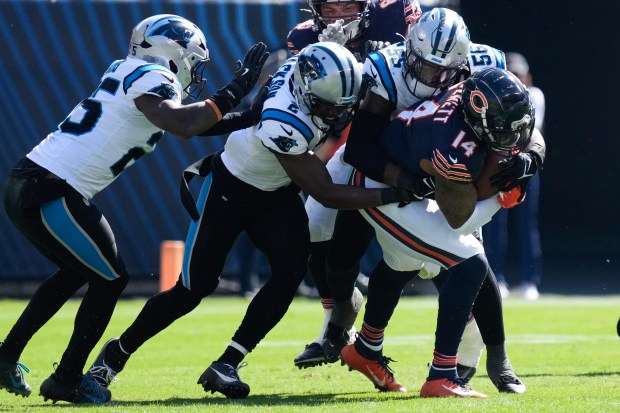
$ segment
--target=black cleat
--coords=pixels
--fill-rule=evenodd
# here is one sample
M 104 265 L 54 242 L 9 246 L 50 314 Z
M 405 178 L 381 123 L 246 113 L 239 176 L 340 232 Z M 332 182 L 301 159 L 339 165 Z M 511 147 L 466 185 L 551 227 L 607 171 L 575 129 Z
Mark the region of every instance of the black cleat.
M 526 387 L 519 379 L 516 375 L 504 375 L 499 378 L 494 384 L 498 389 L 500 393 L 505 393 L 522 394 L 526 393 Z
M 294 365 L 300 369 L 303 369 L 311 367 L 319 366 L 327 363 L 323 351 L 321 344 L 313 342 L 305 346 L 307 347 L 294 359 Z
M 237 399 L 246 398 L 250 392 L 250 388 L 248 384 L 242 382 L 238 374 L 238 369 L 245 367 L 248 363 L 243 363 L 237 368 L 225 363 L 219 362 L 213 362 L 202 374 L 197 383 L 201 385 L 206 392 L 211 391 L 212 394 L 216 391 L 221 393 L 229 399 Z
M 476 372 L 476 367 L 472 367 L 468 366 L 465 365 L 457 364 L 457 373 L 462 382 L 466 385 L 467 385 Z
M 111 344 L 119 341 L 119 338 L 112 338 L 106 342 L 100 351 L 97 357 L 85 375 L 96 381 L 101 386 L 107 388 L 112 383 L 118 381 L 116 375 L 122 371 L 129 357 L 123 358 L 114 355 L 109 349 Z
M 350 336 L 348 330 L 344 327 L 338 326 L 329 321 L 329 323 L 325 333 L 325 339 L 321 346 L 323 351 L 325 361 L 328 363 L 334 363 L 339 360 L 342 349 L 350 342 Z
M 44 401 L 50 400 L 54 403 L 60 400 L 76 404 L 103 404 L 107 402 L 111 399 L 111 392 L 106 388 L 101 386 L 93 379 L 83 374 L 82 381 L 79 385 L 66 385 L 56 380 L 53 374 L 42 382 L 40 389 L 40 394 L 44 399 Z
M 20 395 L 27 398 L 31 393 L 32 390 L 30 385 L 25 381 L 23 373 L 31 371 L 26 366 L 19 362 L 10 364 L 7 364 L 0 362 L 0 388 L 6 389 L 7 391 L 16 395 Z

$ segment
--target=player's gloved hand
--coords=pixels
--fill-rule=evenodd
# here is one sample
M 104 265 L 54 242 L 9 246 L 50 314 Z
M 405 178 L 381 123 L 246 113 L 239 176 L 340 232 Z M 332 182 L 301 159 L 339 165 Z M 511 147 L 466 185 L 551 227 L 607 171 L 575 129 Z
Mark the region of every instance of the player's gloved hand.
M 407 189 L 413 193 L 416 201 L 421 201 L 426 198 L 434 199 L 435 186 L 434 177 L 417 177 L 401 169 L 397 179 L 397 187 Z
M 406 189 L 390 187 L 381 189 L 381 201 L 383 205 L 394 203 L 399 203 L 399 208 L 411 202 L 418 201 L 420 200 L 410 191 Z
M 538 170 L 541 163 L 539 158 L 535 154 L 527 152 L 521 152 L 499 162 L 500 171 L 490 177 L 491 184 L 498 187 L 500 191 L 505 192 L 510 190 L 516 187 L 520 188 L 522 196 L 525 197 L 526 190 L 530 179 Z M 518 201 L 521 202 L 523 198 Z
M 389 46 L 391 45 L 391 43 L 386 41 L 387 42 L 381 41 L 369 40 L 365 42 L 364 49 L 365 54 L 363 55 L 368 55 L 369 53 L 374 52 Z
M 334 42 L 344 46 L 348 38 L 344 31 L 344 19 L 339 19 L 332 23 L 328 24 L 324 30 L 318 36 L 318 40 L 322 42 L 325 41 Z
M 253 124 L 256 124 L 260 121 L 263 105 L 269 91 L 269 87 L 273 78 L 274 77 L 270 75 L 267 80 L 260 88 L 254 98 L 251 104 L 250 109 L 252 116 Z
M 246 53 L 243 62 L 237 60 L 237 67 L 232 81 L 214 94 L 211 99 L 218 107 L 223 114 L 229 111 L 240 103 L 241 99 L 249 93 L 257 82 L 265 62 L 269 55 L 266 51 L 267 46 L 264 43 L 260 42 L 253 45 Z
M 520 186 L 516 186 L 508 191 L 498 193 L 497 198 L 500 205 L 504 208 L 511 208 L 520 204 L 525 198 L 526 194 L 521 192 Z

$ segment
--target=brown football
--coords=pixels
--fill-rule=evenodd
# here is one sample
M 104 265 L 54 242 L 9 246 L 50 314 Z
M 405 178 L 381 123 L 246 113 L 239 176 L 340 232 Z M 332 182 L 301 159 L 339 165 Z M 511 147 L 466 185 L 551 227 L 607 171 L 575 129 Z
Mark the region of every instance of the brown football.
M 476 187 L 478 195 L 478 200 L 482 200 L 487 199 L 497 194 L 500 190 L 495 186 L 491 185 L 489 178 L 499 171 L 499 166 L 498 164 L 500 160 L 504 159 L 504 157 L 494 152 L 490 151 L 486 154 L 484 166 L 481 175 L 475 180 L 474 184 Z

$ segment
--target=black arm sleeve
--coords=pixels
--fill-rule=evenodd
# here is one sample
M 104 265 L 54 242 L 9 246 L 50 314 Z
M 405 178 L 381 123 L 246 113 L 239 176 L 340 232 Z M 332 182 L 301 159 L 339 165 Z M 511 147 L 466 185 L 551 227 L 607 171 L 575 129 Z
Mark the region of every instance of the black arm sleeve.
M 344 160 L 367 176 L 374 180 L 381 182 L 384 180 L 384 170 L 389 160 L 378 144 L 380 138 L 383 131 L 389 122 L 389 117 L 385 117 L 363 110 L 358 110 L 353 121 L 345 149 Z
M 237 130 L 244 129 L 248 127 L 253 126 L 252 111 L 249 109 L 243 112 L 230 112 L 223 116 L 221 120 L 209 129 L 197 135 L 200 136 L 213 136 L 227 134 Z

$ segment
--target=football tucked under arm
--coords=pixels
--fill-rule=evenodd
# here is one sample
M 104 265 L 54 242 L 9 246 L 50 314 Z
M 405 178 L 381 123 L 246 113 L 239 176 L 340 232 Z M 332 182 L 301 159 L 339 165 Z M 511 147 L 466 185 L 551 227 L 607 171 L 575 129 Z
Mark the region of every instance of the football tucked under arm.
M 479 177 L 475 180 L 474 184 L 477 190 L 478 196 L 478 200 L 482 200 L 487 199 L 499 193 L 499 188 L 491 184 L 490 177 L 497 173 L 500 169 L 499 163 L 504 157 L 494 152 L 489 152 L 486 156 L 484 166 L 482 172 Z

